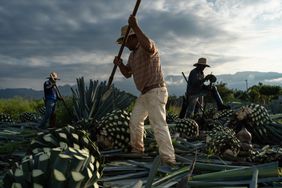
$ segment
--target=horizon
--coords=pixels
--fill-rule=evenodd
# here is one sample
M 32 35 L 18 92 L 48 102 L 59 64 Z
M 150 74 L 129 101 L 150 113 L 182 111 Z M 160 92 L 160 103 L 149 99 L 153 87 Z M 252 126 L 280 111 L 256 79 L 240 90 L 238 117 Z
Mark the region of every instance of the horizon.
M 239 72 L 235 74 L 229 74 L 217 75 L 217 84 L 221 83 L 225 83 L 226 88 L 233 90 L 237 90 L 246 91 L 246 88 L 249 88 L 260 83 L 267 85 L 279 86 L 282 87 L 282 73 L 270 72 L 245 71 L 243 72 Z M 165 78 L 168 90 L 170 96 L 182 96 L 185 92 L 186 87 L 186 83 L 182 75 L 169 75 Z M 11 98 L 11 96 L 28 96 L 38 98 L 42 98 L 42 93 L 40 94 L 37 92 L 43 92 L 43 88 L 37 90 L 32 88 L 6 88 L 4 89 L 0 89 L 0 98 Z M 113 83 L 115 87 L 122 91 L 130 93 L 136 96 L 140 95 L 140 92 L 136 88 L 132 80 L 123 78 L 122 80 L 115 80 Z M 72 84 L 63 84 L 63 85 L 59 83 L 58 86 L 60 89 L 62 94 L 66 96 L 71 94 L 70 87 L 75 88 L 76 84 L 70 85 Z M 86 88 L 89 83 L 89 80 L 85 79 Z M 99 80 L 99 82 L 106 81 L 104 80 Z
M 62 79 L 60 84 L 76 85 L 76 78 L 83 76 L 86 80 L 90 79 L 97 80 L 108 80 L 113 67 L 112 62 L 120 47 L 114 41 L 119 37 L 121 26 L 126 24 L 136 1 L 124 0 L 116 1 L 102 0 L 88 0 L 81 2 L 72 0 L 52 1 L 46 0 L 38 1 L 34 0 L 24 1 L 5 1 L 0 3 L 1 26 L 0 35 L 0 42 L 4 47 L 0 48 L 0 88 L 30 88 L 36 90 L 40 90 L 45 79 L 51 71 L 56 71 Z M 214 75 L 233 74 L 244 71 L 273 72 L 282 73 L 281 61 L 282 57 L 280 50 L 282 46 L 282 2 L 278 0 L 257 0 L 245 1 L 237 0 L 231 1 L 217 0 L 189 1 L 181 0 L 177 1 L 161 0 L 150 1 L 142 0 L 137 15 L 138 23 L 146 34 L 155 41 L 160 52 L 163 71 L 165 76 L 180 74 L 185 71 L 186 76 L 200 57 L 206 57 L 211 68 L 204 70 L 206 74 L 213 73 Z M 121 73 L 118 69 L 113 80 L 119 81 L 124 79 Z M 122 57 L 126 63 L 129 52 L 126 48 Z

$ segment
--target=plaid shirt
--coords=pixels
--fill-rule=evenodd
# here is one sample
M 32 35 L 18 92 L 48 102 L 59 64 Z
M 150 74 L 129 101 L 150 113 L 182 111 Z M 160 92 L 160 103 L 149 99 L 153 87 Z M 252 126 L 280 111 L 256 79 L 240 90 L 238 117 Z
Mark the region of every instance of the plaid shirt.
M 131 70 L 135 84 L 138 90 L 142 92 L 142 90 L 146 87 L 152 86 L 152 85 L 164 83 L 164 80 L 162 71 L 160 61 L 159 53 L 154 42 L 150 40 L 153 49 L 151 53 L 143 49 L 141 45 L 139 43 L 136 49 L 130 53 L 128 61 L 126 66 Z

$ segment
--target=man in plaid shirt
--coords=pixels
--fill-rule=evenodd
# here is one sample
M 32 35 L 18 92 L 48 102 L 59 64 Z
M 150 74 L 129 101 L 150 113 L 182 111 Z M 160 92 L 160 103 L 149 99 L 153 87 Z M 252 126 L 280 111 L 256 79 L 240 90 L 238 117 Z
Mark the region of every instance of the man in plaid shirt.
M 165 108 L 168 98 L 168 94 L 161 67 L 159 53 L 155 43 L 144 34 L 138 24 L 135 16 L 131 15 L 128 21 L 129 27 L 131 28 L 125 45 L 131 52 L 129 56 L 127 64 L 123 64 L 122 59 L 115 57 L 114 62 L 119 68 L 121 72 L 126 78 L 133 77 L 136 87 L 142 94 L 137 98 L 130 120 L 130 143 L 132 147 L 132 152 L 143 153 L 144 149 L 143 137 L 144 133 L 144 121 L 149 115 L 150 124 L 153 129 L 155 137 L 159 147 L 159 152 L 162 162 L 171 165 L 175 165 L 175 155 L 167 123 L 166 122 L 166 108 Z M 121 44 L 125 36 L 128 26 L 124 26 L 121 30 L 121 37 L 116 41 Z

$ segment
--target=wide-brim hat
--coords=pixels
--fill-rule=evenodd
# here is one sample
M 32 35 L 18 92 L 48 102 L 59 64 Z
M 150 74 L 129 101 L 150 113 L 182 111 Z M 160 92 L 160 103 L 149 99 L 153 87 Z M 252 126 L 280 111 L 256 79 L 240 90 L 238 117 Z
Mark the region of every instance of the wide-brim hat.
M 122 44 L 124 38 L 128 28 L 128 25 L 126 25 L 122 27 L 121 30 L 121 36 L 115 41 L 119 44 Z M 130 30 L 128 36 L 133 35 L 135 35 L 135 31 L 134 33 L 133 29 L 130 28 Z
M 192 66 L 196 66 L 201 65 L 206 67 L 210 67 L 207 63 L 207 62 L 206 58 L 199 58 L 197 63 L 196 63 Z
M 51 72 L 49 76 L 50 77 L 46 77 L 49 79 L 52 78 L 54 80 L 60 80 L 57 73 L 55 72 Z

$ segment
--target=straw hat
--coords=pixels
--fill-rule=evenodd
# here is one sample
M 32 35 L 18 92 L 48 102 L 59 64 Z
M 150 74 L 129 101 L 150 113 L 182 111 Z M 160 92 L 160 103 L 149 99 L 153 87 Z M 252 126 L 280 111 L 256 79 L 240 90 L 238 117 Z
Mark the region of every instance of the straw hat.
M 47 78 L 52 78 L 54 80 L 61 80 L 58 78 L 58 74 L 55 72 L 51 72 L 49 77 Z
M 206 67 L 210 67 L 207 63 L 207 62 L 206 58 L 199 58 L 197 63 L 192 66 L 195 66 L 202 65 Z
M 128 28 L 128 25 L 126 25 L 122 27 L 121 30 L 121 35 L 116 41 L 118 44 L 122 44 L 122 42 L 125 36 L 126 32 Z M 135 35 L 135 33 L 130 27 L 130 30 L 128 36 L 133 35 Z

